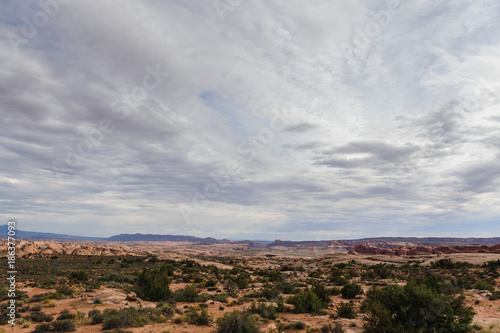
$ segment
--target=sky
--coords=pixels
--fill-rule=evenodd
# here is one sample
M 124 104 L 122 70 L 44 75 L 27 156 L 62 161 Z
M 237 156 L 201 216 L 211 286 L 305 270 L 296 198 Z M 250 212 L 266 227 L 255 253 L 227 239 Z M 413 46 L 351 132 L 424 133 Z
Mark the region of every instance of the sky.
M 18 229 L 102 237 L 123 233 L 177 234 L 236 239 L 275 239 L 298 240 L 349 239 L 380 236 L 500 237 L 500 3 L 496 1 L 430 1 L 232 0 L 198 1 L 154 0 L 56 0 L 28 1 L 0 0 L 0 220 L 17 219 Z

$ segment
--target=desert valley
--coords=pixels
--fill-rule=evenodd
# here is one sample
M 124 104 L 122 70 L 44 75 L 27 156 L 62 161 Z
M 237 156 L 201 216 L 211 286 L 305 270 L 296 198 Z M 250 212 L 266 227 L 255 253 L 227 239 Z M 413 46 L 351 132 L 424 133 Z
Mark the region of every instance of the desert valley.
M 3 330 L 21 332 L 306 332 L 435 332 L 467 332 L 500 332 L 500 245 L 465 245 L 472 240 L 414 239 L 333 241 L 307 242 L 267 242 L 216 240 L 201 242 L 175 241 L 151 241 L 152 236 L 136 235 L 142 241 L 132 241 L 134 235 L 128 235 L 129 241 L 33 239 L 19 240 L 17 247 L 17 317 L 15 326 L 9 325 L 6 296 L 3 303 Z M 409 296 L 413 303 L 395 305 L 402 309 L 390 308 L 391 304 L 379 304 L 380 300 L 395 302 Z M 400 321 L 387 322 L 390 316 L 401 316 Z M 492 242 L 497 239 L 477 240 L 478 244 Z M 395 313 L 406 307 L 406 313 Z

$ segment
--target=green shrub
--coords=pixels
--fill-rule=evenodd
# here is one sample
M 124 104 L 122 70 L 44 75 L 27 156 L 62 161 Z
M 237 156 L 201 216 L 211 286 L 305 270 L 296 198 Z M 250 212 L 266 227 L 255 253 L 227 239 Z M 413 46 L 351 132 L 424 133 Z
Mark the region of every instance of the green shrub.
M 184 288 L 185 289 L 180 289 L 175 291 L 172 296 L 176 302 L 194 302 L 198 301 L 198 299 L 199 293 L 194 285 L 189 285 Z
M 272 305 L 268 305 L 267 306 L 265 302 L 259 302 L 258 306 L 254 303 L 252 303 L 250 308 L 248 310 L 249 313 L 253 314 L 257 314 L 261 316 L 263 318 L 272 320 L 276 319 L 276 307 Z
M 49 323 L 42 323 L 44 324 L 40 324 L 35 327 L 34 333 L 49 332 L 51 329 L 51 324 Z
M 294 312 L 299 313 L 317 313 L 324 308 L 324 304 L 312 290 L 302 290 L 296 295 L 288 298 L 287 303 L 294 305 Z
M 76 324 L 71 320 L 56 320 L 55 322 L 49 323 L 40 324 L 35 327 L 34 333 L 49 332 L 72 332 L 76 330 Z
M 494 288 L 492 285 L 485 281 L 479 281 L 475 284 L 474 289 L 485 290 L 486 290 L 492 293 L 496 290 Z
M 210 279 L 206 281 L 204 285 L 206 285 L 204 286 L 208 288 L 215 287 L 217 285 L 217 281 L 213 279 Z
M 390 285 L 380 289 L 372 289 L 368 292 L 367 297 L 363 304 L 362 308 L 367 314 L 364 326 L 366 333 L 373 333 L 384 332 L 391 333 L 402 332 L 415 333 L 424 332 L 447 333 L 467 333 L 472 331 L 471 325 L 474 314 L 471 307 L 465 307 L 463 297 L 454 298 L 447 295 L 441 294 L 424 284 L 420 284 L 410 280 L 404 288 L 397 285 Z
M 103 314 L 105 318 L 103 322 L 103 329 L 125 328 L 130 327 L 141 327 L 149 323 L 153 323 L 161 321 L 161 313 L 159 310 L 150 308 L 138 308 L 130 307 L 117 310 L 118 309 L 105 309 Z
M 86 272 L 82 270 L 78 271 L 75 271 L 71 272 L 69 276 L 70 280 L 78 281 L 81 282 L 85 282 L 89 280 L 89 278 Z
M 74 291 L 72 288 L 66 285 L 61 285 L 63 286 L 58 286 L 56 289 L 56 293 L 58 293 L 64 295 L 69 296 L 73 295 Z
M 241 312 L 237 310 L 232 312 L 225 313 L 223 317 L 217 319 L 217 323 L 218 327 L 216 333 L 259 333 L 260 331 L 257 325 L 256 317 L 250 315 L 248 312 Z
M 59 316 L 55 319 L 58 320 L 71 320 L 75 318 L 76 316 L 76 315 L 71 313 L 66 309 L 61 311 Z
M 99 324 L 103 322 L 105 318 L 104 314 L 103 314 L 98 310 L 93 310 L 89 311 L 88 315 L 91 320 L 90 324 L 93 325 Z
M 201 309 L 196 307 L 190 307 L 186 312 L 186 321 L 192 324 L 199 326 L 209 326 L 212 319 L 212 318 L 208 313 L 206 308 Z
M 354 282 L 344 286 L 341 290 L 341 293 L 343 297 L 347 299 L 351 299 L 357 296 L 358 295 L 363 294 L 363 291 L 361 287 L 355 282 Z
M 241 272 L 237 277 L 235 280 L 236 283 L 239 289 L 243 289 L 248 288 L 250 277 L 248 273 L 246 272 Z
M 442 259 L 432 262 L 431 261 L 430 267 L 432 268 L 448 269 L 454 269 L 467 268 L 472 267 L 472 264 L 471 264 L 467 262 L 458 262 L 460 261 L 454 262 L 448 258 L 444 259 Z
M 157 305 L 156 309 L 160 311 L 164 317 L 170 318 L 174 316 L 175 312 L 175 307 L 165 303 L 161 303 Z
M 318 297 L 324 305 L 325 308 L 330 302 L 330 295 L 332 295 L 332 289 L 328 288 L 327 289 L 323 283 L 317 283 L 313 285 L 312 290 Z
M 352 319 L 356 317 L 356 309 L 354 305 L 354 304 L 347 302 L 341 302 L 336 306 L 337 314 L 339 318 L 345 318 Z
M 163 266 L 159 269 L 151 270 L 143 270 L 137 277 L 134 284 L 134 290 L 139 297 L 146 300 L 153 301 L 157 301 L 168 300 L 171 295 L 171 291 L 169 290 L 170 276 L 171 271 L 168 266 Z
M 50 322 L 54 319 L 53 316 L 37 311 L 39 312 L 32 312 L 27 318 L 33 322 L 41 323 L 44 322 Z
M 34 312 L 38 312 L 42 310 L 42 306 L 39 304 L 35 304 L 37 305 L 34 305 L 30 307 L 30 311 Z
M 306 328 L 306 324 L 302 321 L 298 321 L 298 322 L 291 323 L 293 324 L 291 325 L 293 329 L 298 330 L 302 330 Z
M 331 324 L 325 325 L 321 328 L 321 332 L 324 333 L 345 333 L 345 329 L 341 326 L 343 325 L 337 323 L 335 326 Z
M 74 321 L 67 319 L 69 320 L 57 320 L 52 323 L 52 331 L 57 332 L 72 332 L 76 330 L 76 325 Z

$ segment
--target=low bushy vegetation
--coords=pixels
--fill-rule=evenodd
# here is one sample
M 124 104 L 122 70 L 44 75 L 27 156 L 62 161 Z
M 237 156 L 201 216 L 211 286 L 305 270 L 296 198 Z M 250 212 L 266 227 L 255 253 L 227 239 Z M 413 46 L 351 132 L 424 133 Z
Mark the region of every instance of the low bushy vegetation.
M 358 283 L 354 282 L 346 285 L 341 289 L 341 293 L 344 299 L 351 299 L 357 296 L 358 295 L 363 294 L 363 291 L 361 287 Z
M 474 314 L 472 308 L 464 306 L 464 299 L 460 297 L 454 297 L 442 294 L 424 284 L 420 284 L 410 281 L 406 286 L 390 285 L 383 288 L 372 288 L 368 293 L 363 308 L 367 315 L 364 328 L 366 333 L 374 333 L 385 332 L 389 333 L 408 332 L 426 332 L 447 333 L 451 332 L 458 333 L 465 333 L 473 331 L 471 325 Z
M 487 296 L 492 300 L 499 299 L 500 260 L 474 266 L 468 263 L 441 259 L 427 266 L 417 257 L 404 265 L 381 264 L 371 265 L 354 262 L 334 263 L 330 260 L 271 257 L 268 267 L 266 259 L 253 266 L 244 260 L 227 257 L 201 258 L 205 261 L 217 261 L 230 267 L 203 266 L 193 260 L 176 261 L 150 257 L 128 257 L 98 258 L 60 255 L 56 258 L 38 258 L 27 260 L 20 267 L 20 277 L 28 286 L 51 289 L 29 298 L 24 294 L 18 304 L 18 314 L 24 325 L 38 332 L 53 332 L 69 329 L 76 324 L 80 326 L 101 324 L 106 332 L 124 332 L 127 328 L 165 322 L 186 325 L 214 326 L 214 318 L 209 314 L 225 311 L 225 315 L 216 320 L 218 332 L 258 332 L 272 321 L 273 332 L 297 331 L 318 332 L 343 332 L 344 328 L 336 323 L 360 325 L 358 321 L 338 320 L 342 318 L 363 320 L 365 332 L 434 332 L 471 332 L 475 329 L 472 323 L 473 313 L 460 295 L 473 293 L 482 295 L 478 306 L 487 306 Z M 157 302 L 156 308 L 103 309 L 108 301 L 90 295 L 87 303 L 95 308 L 84 319 L 77 310 L 87 292 L 102 286 L 122 290 L 126 295 L 133 291 L 142 300 Z M 296 322 L 280 321 L 284 312 L 327 315 L 333 320 L 331 325 L 314 325 L 314 319 Z M 46 309 L 69 297 L 74 306 L 53 316 L 54 309 Z M 7 309 L 4 302 L 0 307 L 2 318 L 6 318 Z M 138 305 L 136 297 L 132 295 L 129 304 Z M 361 287 L 373 287 L 365 296 Z M 232 312 L 234 307 L 247 309 Z M 475 299 L 467 298 L 472 305 Z M 4 319 L 0 324 L 8 324 Z
M 222 317 L 217 320 L 217 333 L 259 333 L 260 331 L 257 322 L 257 317 L 254 316 L 247 312 L 243 312 L 236 310 L 235 311 L 226 313 Z
M 125 328 L 130 327 L 141 327 L 145 325 L 150 323 L 163 322 L 162 317 L 164 317 L 162 313 L 158 309 L 146 308 L 141 308 L 127 307 L 129 308 L 115 309 L 105 309 L 103 313 L 104 320 L 102 321 L 103 329 Z
M 137 277 L 134 284 L 135 288 L 134 290 L 139 297 L 143 299 L 151 301 L 155 301 L 168 300 L 171 295 L 171 292 L 169 288 L 169 284 L 171 281 L 171 277 L 173 273 L 168 266 L 162 266 L 161 268 L 157 269 L 150 270 L 144 269 Z
M 291 297 L 286 301 L 290 304 L 294 305 L 294 312 L 299 313 L 317 313 L 325 307 L 325 305 L 315 293 L 311 290 L 302 290 L 296 295 Z

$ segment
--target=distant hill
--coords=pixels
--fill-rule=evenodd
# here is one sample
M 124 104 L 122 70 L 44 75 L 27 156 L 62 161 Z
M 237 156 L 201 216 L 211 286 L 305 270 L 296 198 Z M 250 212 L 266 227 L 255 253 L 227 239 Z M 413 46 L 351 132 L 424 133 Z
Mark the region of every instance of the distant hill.
M 210 244 L 223 244 L 236 243 L 238 242 L 227 239 L 220 240 L 210 237 L 202 238 L 194 236 L 178 235 L 170 235 L 148 234 L 143 234 L 137 233 L 135 234 L 122 234 L 113 236 L 106 239 L 108 241 L 119 241 L 123 242 L 136 241 L 160 241 L 183 242 L 192 242 Z
M 90 237 L 62 234 L 51 233 L 37 232 L 18 230 L 16 231 L 15 239 L 27 239 L 36 240 L 38 239 L 43 240 L 47 239 L 62 240 L 106 240 L 106 238 Z M 0 225 L 0 237 L 5 238 L 7 237 L 8 227 L 7 225 Z
M 238 241 L 227 239 L 218 239 L 210 237 L 203 238 L 194 236 L 184 235 L 175 235 L 143 234 L 139 233 L 133 234 L 121 234 L 112 236 L 108 238 L 88 237 L 73 235 L 50 233 L 16 230 L 16 239 L 45 240 L 51 239 L 56 240 L 87 240 L 110 241 L 126 242 L 137 241 L 160 241 L 183 242 L 190 242 L 206 244 L 247 244 L 252 248 L 259 248 L 280 246 L 283 247 L 291 247 L 346 248 L 348 249 L 358 245 L 364 245 L 382 248 L 394 248 L 398 246 L 415 246 L 419 245 L 426 246 L 461 245 L 470 245 L 474 244 L 483 245 L 493 245 L 500 244 L 500 237 L 482 238 L 435 237 L 380 237 L 345 240 L 298 241 L 275 240 L 274 242 L 265 241 L 247 240 Z M 8 229 L 7 225 L 0 225 L 0 237 L 6 238 Z
M 345 240 L 331 240 L 309 241 L 291 241 L 275 240 L 274 242 L 267 244 L 267 247 L 273 247 L 277 246 L 286 247 L 310 247 L 314 246 L 318 247 L 343 247 L 347 248 L 359 245 L 365 245 L 383 248 L 393 248 L 399 246 L 432 246 L 455 245 L 470 245 L 474 244 L 481 245 L 493 245 L 500 244 L 500 237 L 482 238 L 468 238 L 446 237 L 377 237 L 373 238 L 369 238 Z

